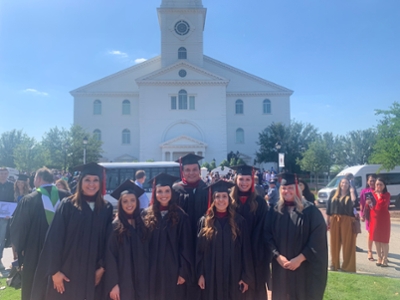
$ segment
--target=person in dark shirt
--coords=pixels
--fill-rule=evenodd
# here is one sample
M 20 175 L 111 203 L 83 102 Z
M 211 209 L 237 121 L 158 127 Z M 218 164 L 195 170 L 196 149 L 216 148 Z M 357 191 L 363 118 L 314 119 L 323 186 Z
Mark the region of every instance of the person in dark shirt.
M 8 181 L 9 172 L 7 168 L 1 166 L 0 171 L 0 202 L 14 202 L 14 188 L 13 183 Z M 5 241 L 8 223 L 10 218 L 8 216 L 4 218 L 0 218 L 0 271 L 4 270 L 5 268 L 1 260 L 3 256 L 3 252 L 5 245 Z
M 34 181 L 36 189 L 35 191 L 25 196 L 20 200 L 12 218 L 10 226 L 10 235 L 11 241 L 18 255 L 18 262 L 21 268 L 23 265 L 23 276 L 21 294 L 21 299 L 26 300 L 30 299 L 34 275 L 42 248 L 44 243 L 46 233 L 54 215 L 54 211 L 62 199 L 70 195 L 67 191 L 59 190 L 53 185 L 53 175 L 49 169 L 45 168 L 41 168 L 36 173 Z M 53 211 L 46 213 L 46 209 Z

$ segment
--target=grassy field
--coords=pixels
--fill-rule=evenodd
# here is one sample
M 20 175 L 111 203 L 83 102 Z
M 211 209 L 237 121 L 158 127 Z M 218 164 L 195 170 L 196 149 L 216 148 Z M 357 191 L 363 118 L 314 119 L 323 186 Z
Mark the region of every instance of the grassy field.
M 357 299 L 368 300 L 385 300 L 396 299 L 400 300 L 400 279 L 396 279 L 364 275 L 343 273 L 339 272 L 329 272 L 328 279 L 328 284 L 325 292 L 324 300 L 353 300 Z M 0 278 L 0 287 L 7 287 L 0 290 L 0 300 L 20 300 L 20 290 L 16 290 L 7 286 L 5 278 Z
M 0 278 L 0 297 L 1 300 L 17 300 L 21 299 L 21 289 L 17 290 L 13 288 L 8 287 L 6 284 L 6 278 Z M 5 287 L 5 289 L 1 289 L 3 287 Z
M 352 274 L 337 272 L 328 272 L 328 282 L 324 298 L 324 300 L 351 300 L 355 299 L 370 300 L 400 299 L 400 279 L 387 278 L 356 274 Z

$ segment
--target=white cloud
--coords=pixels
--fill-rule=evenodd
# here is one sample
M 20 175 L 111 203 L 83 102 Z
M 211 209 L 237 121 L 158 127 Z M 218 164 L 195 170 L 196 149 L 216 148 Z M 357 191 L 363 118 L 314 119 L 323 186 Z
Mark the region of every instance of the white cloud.
M 113 55 L 120 56 L 118 57 L 124 58 L 128 58 L 128 54 L 120 51 L 118 50 L 111 50 L 113 51 L 109 51 L 108 54 Z
M 138 58 L 134 60 L 135 64 L 138 64 L 143 62 L 147 60 L 148 59 L 142 58 Z
M 26 89 L 22 91 L 25 93 L 30 93 L 36 95 L 43 96 L 47 96 L 50 95 L 46 92 L 41 92 L 35 89 L 29 88 Z

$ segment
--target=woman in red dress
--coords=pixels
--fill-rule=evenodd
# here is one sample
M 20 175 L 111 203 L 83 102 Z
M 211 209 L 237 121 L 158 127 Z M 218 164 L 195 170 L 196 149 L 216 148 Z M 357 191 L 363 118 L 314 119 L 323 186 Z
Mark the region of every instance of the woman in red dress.
M 381 178 L 377 178 L 375 185 L 375 190 L 373 193 L 374 199 L 367 199 L 366 204 L 370 206 L 370 229 L 369 236 L 370 240 L 375 242 L 376 249 L 378 257 L 377 266 L 388 267 L 388 257 L 389 247 L 390 231 L 391 227 L 390 220 L 389 208 L 390 202 L 390 194 L 387 190 L 385 181 Z

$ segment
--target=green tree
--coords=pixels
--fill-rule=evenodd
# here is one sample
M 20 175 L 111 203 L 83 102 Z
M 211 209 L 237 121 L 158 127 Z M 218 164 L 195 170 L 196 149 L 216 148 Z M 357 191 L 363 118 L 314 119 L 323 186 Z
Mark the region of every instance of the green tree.
M 44 134 L 42 141 L 42 146 L 44 150 L 44 154 L 46 163 L 46 166 L 50 168 L 61 169 L 68 165 L 67 160 L 68 155 L 67 150 L 70 146 L 71 141 L 70 137 L 70 133 L 67 129 L 63 128 L 54 127 Z
M 382 164 L 382 168 L 387 170 L 391 170 L 396 166 L 400 164 L 400 105 L 398 102 L 394 102 L 389 110 L 376 110 L 376 115 L 383 116 L 379 123 L 377 127 L 377 140 L 373 148 L 373 152 L 370 161 L 373 163 Z
M 27 138 L 15 148 L 14 152 L 15 164 L 17 169 L 21 171 L 32 172 L 47 164 L 46 163 L 42 144 L 37 143 L 34 138 Z
M 86 162 L 98 162 L 101 157 L 102 149 L 102 142 L 96 139 L 94 135 L 87 132 L 79 125 L 73 125 L 70 130 L 70 139 L 68 161 L 68 166 L 71 167 L 82 164 L 83 162 L 83 153 L 84 149 L 83 140 L 86 137 L 88 140 L 86 147 Z
M 83 164 L 84 147 L 86 148 L 86 162 L 98 162 L 101 156 L 102 149 L 101 148 L 102 142 L 96 139 L 94 135 L 87 132 L 79 125 L 72 125 L 69 130 L 62 128 L 60 129 L 56 127 L 49 130 L 44 136 L 42 140 L 42 144 L 47 166 L 51 168 L 62 169 L 66 169 Z M 83 140 L 86 136 L 88 143 L 84 146 Z
M 319 140 L 312 142 L 309 147 L 304 153 L 302 159 L 298 159 L 298 163 L 303 171 L 314 172 L 315 174 L 323 172 L 327 170 L 330 166 L 330 156 L 329 151 L 326 144 L 324 140 L 320 139 Z
M 16 167 L 14 154 L 14 150 L 21 144 L 27 141 L 30 138 L 21 130 L 14 130 L 16 129 L 3 133 L 0 137 L 0 165 L 14 168 Z
M 281 145 L 280 153 L 285 153 L 285 168 L 292 172 L 298 173 L 301 169 L 297 163 L 298 159 L 301 159 L 302 153 L 308 148 L 309 144 L 315 140 L 318 136 L 317 130 L 313 125 L 295 121 L 293 120 L 290 125 L 285 125 L 281 123 L 273 123 L 262 131 L 259 135 L 259 142 L 258 140 L 259 149 L 256 154 L 258 163 L 267 162 L 278 162 L 278 154 L 275 146 L 278 141 Z
M 377 137 L 377 132 L 373 129 L 367 129 L 365 130 L 358 130 L 349 132 L 346 136 L 340 136 L 337 141 L 336 148 L 336 154 L 337 163 L 344 166 L 346 165 L 349 166 L 365 164 L 370 160 Z

